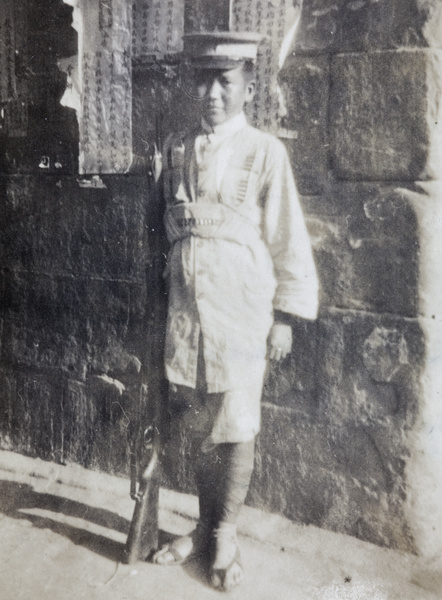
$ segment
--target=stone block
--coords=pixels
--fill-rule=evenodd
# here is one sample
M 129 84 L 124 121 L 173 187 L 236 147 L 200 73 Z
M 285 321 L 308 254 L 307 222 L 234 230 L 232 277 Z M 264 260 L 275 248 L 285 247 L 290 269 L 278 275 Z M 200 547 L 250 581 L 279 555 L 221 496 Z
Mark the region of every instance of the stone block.
M 440 176 L 442 153 L 442 109 L 439 101 L 442 88 L 442 51 L 408 51 L 404 52 L 381 52 L 365 54 L 346 54 L 333 57 L 331 67 L 330 124 L 331 152 L 331 168 L 336 179 L 358 180 L 407 181 L 436 179 Z
M 381 425 L 370 427 L 346 425 L 337 427 L 321 421 L 320 412 L 316 420 L 303 417 L 289 410 L 267 405 L 263 406 L 263 426 L 258 440 L 255 468 L 248 503 L 288 516 L 296 521 L 350 534 L 371 542 L 404 550 L 413 549 L 413 543 L 404 520 L 404 505 L 403 462 L 395 460 L 400 444 L 400 435 L 395 428 Z
M 129 446 L 128 427 L 130 426 L 128 398 L 118 390 L 97 386 L 92 379 L 84 383 L 71 380 L 66 383 L 64 403 L 65 443 L 64 451 L 66 459 L 76 462 L 86 467 L 111 473 L 123 475 L 129 473 Z
M 418 308 L 419 253 L 420 247 L 418 226 L 414 204 L 396 192 L 397 185 L 385 183 L 341 183 L 329 185 L 322 198 L 304 198 L 308 226 L 314 250 L 321 287 L 321 303 L 323 307 L 331 306 L 413 317 L 417 316 Z
M 129 397 L 114 390 L 101 388 L 90 381 L 85 383 L 50 374 L 34 371 L 23 372 L 1 368 L 0 381 L 2 392 L 0 396 L 0 447 L 60 463 L 73 462 L 95 469 L 126 476 L 129 471 L 129 440 L 128 432 L 134 424 L 139 425 L 139 395 L 132 403 Z
M 12 363 L 40 368 L 57 369 L 84 377 L 87 367 L 87 354 L 78 339 L 73 335 L 64 336 L 58 332 L 52 333 L 48 330 L 36 330 L 17 326 L 11 322 L 8 328 L 8 333 L 10 337 L 8 347 L 10 351 L 5 358 L 10 365 Z
M 256 449 L 255 464 L 251 485 L 246 503 L 285 516 L 299 523 L 319 525 L 329 511 L 332 493 L 338 493 L 330 479 L 330 474 L 320 467 L 309 462 L 305 455 L 309 450 L 321 448 L 327 444 L 326 438 L 317 434 L 312 426 L 303 431 L 288 411 L 284 411 L 285 418 L 281 416 L 281 408 L 276 412 L 275 407 L 265 408 L 263 416 L 263 427 L 259 437 Z
M 0 373 L 2 423 L 1 442 L 2 448 L 12 448 L 16 451 L 48 460 L 59 462 L 63 461 L 63 431 L 64 425 L 62 407 L 63 388 L 60 378 L 52 377 L 47 374 L 15 371 L 3 368 Z
M 146 312 L 149 308 L 145 286 L 118 281 L 106 281 L 44 276 L 16 272 L 5 275 L 5 292 L 1 308 L 4 318 L 4 330 L 2 359 L 7 363 L 60 370 L 82 380 L 88 371 L 120 373 L 130 371 L 134 361 L 145 362 L 148 346 L 148 328 Z
M 6 197 L 0 209 L 3 232 L 0 242 L 0 259 L 3 267 L 47 273 L 62 273 L 72 276 L 86 275 L 130 280 L 142 278 L 148 258 L 148 239 L 145 225 L 146 187 L 143 179 L 135 177 L 123 178 L 109 178 L 106 190 L 80 189 L 75 180 L 65 179 L 61 182 L 51 176 L 40 178 L 18 176 L 7 180 Z
M 431 321 L 441 322 L 442 316 L 442 307 L 441 302 L 442 294 L 441 277 L 440 273 L 441 265 L 440 257 L 442 233 L 442 180 L 429 182 L 419 182 L 411 186 L 402 184 L 396 186 L 391 195 L 391 200 L 397 205 L 410 206 L 414 213 L 419 236 L 418 241 L 419 252 L 418 257 L 418 266 L 419 276 L 417 288 L 419 315 Z
M 280 135 L 291 139 L 285 139 L 299 192 L 308 195 L 321 193 L 327 179 L 328 169 L 328 112 L 329 90 L 329 58 L 322 56 L 316 57 L 290 56 L 285 62 L 279 73 L 278 78 L 286 113 L 281 122 Z M 280 108 L 281 113 L 285 112 Z
M 440 48 L 442 44 L 442 8 L 439 0 L 338 0 L 334 2 L 327 0 L 308 0 L 303 3 L 302 16 L 297 36 L 296 52 L 347 52 L 420 47 Z
M 2 392 L 0 395 L 0 437 L 2 449 L 14 449 L 14 440 L 12 436 L 12 429 L 11 425 L 12 421 L 12 409 L 14 404 L 16 385 L 15 379 L 12 374 L 7 371 L 7 369 L 3 367 L 0 371 L 0 383 L 2 387 Z
M 390 494 L 374 492 L 365 486 L 361 486 L 358 482 L 340 477 L 332 478 L 336 489 L 331 488 L 330 499 L 330 508 L 321 523 L 321 527 L 353 536 L 368 542 L 406 552 L 415 552 L 415 546 L 409 530 L 404 520 L 404 513 L 403 504 Z
M 318 326 L 318 345 L 317 349 L 318 363 L 317 376 L 318 412 L 324 420 L 340 427 L 349 424 L 360 426 L 377 425 L 384 427 L 394 424 L 404 433 L 410 431 L 414 425 L 418 415 L 420 379 L 424 362 L 425 348 L 423 332 L 418 320 L 409 319 L 386 315 L 378 315 L 353 311 L 330 310 L 321 317 Z
M 442 492 L 442 406 L 441 402 L 442 376 L 442 280 L 441 265 L 442 215 L 442 181 L 432 181 L 418 184 L 407 190 L 405 186 L 398 187 L 395 192 L 398 200 L 412 205 L 416 215 L 419 229 L 419 278 L 418 282 L 419 320 L 425 344 L 424 360 L 420 376 L 418 415 L 408 440 L 409 454 L 406 464 L 407 502 L 407 520 L 416 542 L 416 547 L 421 555 L 434 559 L 442 555 L 442 506 L 440 500 Z

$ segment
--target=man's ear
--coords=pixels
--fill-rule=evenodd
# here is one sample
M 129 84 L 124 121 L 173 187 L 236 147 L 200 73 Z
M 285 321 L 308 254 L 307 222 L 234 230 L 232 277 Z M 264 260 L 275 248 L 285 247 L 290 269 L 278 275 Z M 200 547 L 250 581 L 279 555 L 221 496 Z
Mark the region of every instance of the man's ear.
M 246 88 L 245 99 L 245 103 L 246 103 L 250 102 L 253 98 L 255 94 L 256 83 L 253 79 L 252 81 L 248 82 Z

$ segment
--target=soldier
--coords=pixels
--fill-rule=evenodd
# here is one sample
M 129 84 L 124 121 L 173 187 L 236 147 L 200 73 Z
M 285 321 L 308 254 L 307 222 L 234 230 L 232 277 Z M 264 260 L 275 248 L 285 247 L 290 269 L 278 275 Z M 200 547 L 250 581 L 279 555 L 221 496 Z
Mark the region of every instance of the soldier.
M 260 428 L 260 403 L 267 360 L 281 361 L 290 352 L 292 344 L 291 315 L 314 320 L 317 312 L 318 283 L 310 244 L 285 147 L 278 139 L 248 125 L 243 111 L 244 105 L 252 100 L 255 88 L 254 69 L 259 37 L 250 33 L 217 32 L 186 35 L 184 39 L 184 51 L 193 64 L 201 125 L 184 136 L 175 136 L 164 150 L 164 185 L 167 203 L 165 221 L 171 248 L 168 259 L 169 304 L 165 357 L 166 375 L 170 383 L 170 407 L 172 426 L 185 433 L 192 443 L 191 455 L 199 496 L 200 520 L 193 534 L 178 539 L 160 549 L 152 559 L 158 564 L 179 564 L 196 554 L 209 555 L 209 577 L 214 588 L 227 591 L 239 584 L 243 575 L 236 534 L 237 518 L 246 497 L 253 468 L 255 438 Z

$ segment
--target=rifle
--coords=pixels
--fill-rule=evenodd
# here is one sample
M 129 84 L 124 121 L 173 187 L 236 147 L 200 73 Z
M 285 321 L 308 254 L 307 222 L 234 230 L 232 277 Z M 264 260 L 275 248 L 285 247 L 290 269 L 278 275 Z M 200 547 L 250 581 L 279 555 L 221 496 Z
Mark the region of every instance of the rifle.
M 150 376 L 149 389 L 146 383 L 141 385 L 139 401 L 134 420 L 137 425 L 137 432 L 133 437 L 130 450 L 131 498 L 136 501 L 125 548 L 125 557 L 128 564 L 146 560 L 154 549 L 158 548 L 158 523 L 161 443 L 160 436 L 164 428 L 164 404 L 165 392 L 164 381 L 159 381 L 151 367 L 163 361 L 163 333 L 157 336 L 158 327 L 164 320 L 161 315 L 161 301 L 157 297 L 159 309 L 153 311 L 150 323 L 147 328 L 149 332 Z M 158 112 L 155 121 L 155 143 L 151 152 L 149 174 L 154 201 L 150 205 L 147 216 L 148 220 L 156 225 L 154 229 L 161 231 L 160 223 L 162 223 L 161 149 L 162 112 Z M 164 240 L 150 236 L 150 253 L 162 257 Z M 154 289 L 159 286 L 156 278 L 159 265 L 162 273 L 163 266 L 154 260 L 150 270 L 151 279 L 149 289 Z M 165 297 L 158 289 L 158 297 Z M 145 423 L 152 423 L 147 428 Z
M 158 534 L 159 482 L 160 443 L 158 425 L 158 409 L 155 413 L 152 426 L 145 428 L 140 426 L 136 437 L 132 445 L 130 456 L 131 486 L 130 491 L 131 498 L 136 501 L 125 548 L 126 562 L 130 564 L 146 560 L 153 550 L 158 547 Z M 143 384 L 144 392 L 147 390 L 147 386 Z M 147 396 L 141 392 L 141 396 Z

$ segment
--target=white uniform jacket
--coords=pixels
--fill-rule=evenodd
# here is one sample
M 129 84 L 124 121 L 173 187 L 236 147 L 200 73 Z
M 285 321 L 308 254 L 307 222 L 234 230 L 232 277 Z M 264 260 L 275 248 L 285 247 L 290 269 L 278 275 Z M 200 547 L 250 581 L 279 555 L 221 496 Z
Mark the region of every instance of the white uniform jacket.
M 195 388 L 199 344 L 202 339 L 208 393 L 225 392 L 262 382 L 266 364 L 266 347 L 275 309 L 310 319 L 315 318 L 318 304 L 318 284 L 311 248 L 285 147 L 276 137 L 249 126 L 242 113 L 209 133 L 202 128 L 183 137 L 175 136 L 165 148 L 163 162 L 166 202 L 165 224 L 171 247 L 168 260 L 169 300 L 165 361 L 167 379 L 173 383 Z

